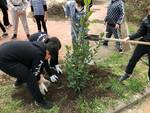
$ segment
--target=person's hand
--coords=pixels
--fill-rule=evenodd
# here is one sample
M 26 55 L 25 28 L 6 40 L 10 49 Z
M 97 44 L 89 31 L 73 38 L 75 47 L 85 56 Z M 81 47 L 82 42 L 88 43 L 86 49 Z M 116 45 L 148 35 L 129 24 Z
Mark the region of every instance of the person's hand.
M 116 24 L 115 28 L 118 29 L 119 29 L 120 25 L 118 24 Z
M 126 43 L 129 39 L 129 37 L 127 37 L 123 39 L 123 43 L 124 41 Z
M 59 65 L 55 65 L 55 66 L 57 73 L 62 74 L 63 72 Z
M 48 18 L 47 14 L 48 16 L 47 12 L 45 12 L 44 17 L 44 21 L 46 22 Z
M 35 17 L 33 15 L 32 17 L 34 24 L 36 21 Z
M 104 21 L 104 25 L 108 24 L 107 23 L 107 21 Z
M 52 75 L 50 78 L 50 81 L 53 82 L 57 82 L 58 81 L 58 77 L 56 75 Z
M 46 23 L 47 19 L 47 16 L 44 16 L 44 20 Z
M 40 83 L 44 83 L 44 85 L 48 88 L 50 85 L 50 81 L 46 79 L 45 79 L 43 75 L 40 75 L 40 80 L 38 81 L 39 85 Z
M 48 91 L 48 90 L 45 85 L 44 83 L 40 83 L 39 86 L 40 91 L 44 96 Z
M 17 11 L 17 15 L 24 15 L 25 13 L 25 11 L 23 10 L 17 10 L 16 13 Z

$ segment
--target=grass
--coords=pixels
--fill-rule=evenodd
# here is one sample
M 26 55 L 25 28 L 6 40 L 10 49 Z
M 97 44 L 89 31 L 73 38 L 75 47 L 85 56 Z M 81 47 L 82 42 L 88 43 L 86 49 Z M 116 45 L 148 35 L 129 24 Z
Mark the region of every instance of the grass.
M 5 86 L 0 86 L 0 92 L 1 90 L 0 97 L 0 113 L 58 113 L 59 109 L 60 108 L 56 105 L 51 109 L 50 110 L 46 110 L 41 108 L 37 108 L 31 104 L 26 105 L 22 100 L 13 99 L 11 96 L 15 90 L 11 85 L 3 85 Z
M 107 113 L 107 108 L 103 101 L 101 99 L 97 98 L 97 97 L 90 101 L 86 101 L 84 98 L 80 97 L 77 101 L 77 106 L 76 106 L 79 112 L 82 113 Z
M 112 100 L 113 101 L 119 100 L 128 101 L 132 100 L 132 97 L 134 94 L 142 92 L 147 86 L 146 79 L 148 77 L 144 75 L 147 75 L 147 70 L 146 65 L 143 65 L 142 62 L 139 62 L 136 66 L 132 77 L 124 82 L 122 83 L 124 84 L 119 83 L 117 80 L 121 74 L 122 75 L 123 75 L 125 68 L 126 64 L 127 65 L 129 58 L 130 54 L 129 56 L 127 55 L 122 56 L 122 55 L 115 53 L 107 59 L 101 62 L 98 63 L 99 67 L 106 68 L 104 69 L 111 68 L 113 73 L 114 74 L 110 75 L 109 79 L 106 83 L 102 85 L 104 90 L 108 91 L 111 90 L 115 96 L 113 97 L 115 98 L 110 97 Z M 114 104 L 110 105 L 113 106 L 113 105 Z
M 138 26 L 130 22 L 128 22 L 129 30 L 130 33 L 136 32 L 138 28 Z
M 74 100 L 75 105 L 74 108 L 76 112 L 83 113 L 107 113 L 109 108 L 114 108 L 118 106 L 117 102 L 122 101 L 127 102 L 131 100 L 133 95 L 137 93 L 142 92 L 147 85 L 146 80 L 147 76 L 147 67 L 140 62 L 137 65 L 134 71 L 133 77 L 132 77 L 128 80 L 127 80 L 122 84 L 117 81 L 118 77 L 123 74 L 125 67 L 128 62 L 130 55 L 121 55 L 117 53 L 113 53 L 110 57 L 103 61 L 98 62 L 98 67 L 106 70 L 108 69 L 112 71 L 112 74 L 110 74 L 108 79 L 104 82 L 102 82 L 102 78 L 95 78 L 95 75 L 92 75 L 92 85 L 94 90 L 98 91 L 98 93 L 111 92 L 111 94 L 103 97 L 97 95 L 92 98 L 86 98 L 85 95 L 81 94 L 80 97 Z M 59 113 L 60 111 L 60 105 L 64 103 L 66 99 L 65 97 L 62 102 L 62 99 L 58 102 L 54 103 L 54 107 L 53 108 L 49 110 L 45 110 L 41 108 L 33 106 L 33 104 L 31 103 L 27 104 L 22 101 L 23 100 L 17 99 L 13 99 L 11 95 L 16 91 L 10 84 L 0 85 L 0 92 L 1 90 L 0 97 L 0 113 Z
M 126 65 L 128 61 L 128 57 L 126 56 L 122 56 L 121 54 L 114 52 L 116 53 L 113 53 L 110 57 L 103 61 L 98 63 L 98 66 L 101 68 L 107 68 L 105 69 L 110 68 L 111 68 L 111 70 L 115 73 L 113 74 L 121 75 L 123 70 L 123 68 L 125 65 L 125 63 Z

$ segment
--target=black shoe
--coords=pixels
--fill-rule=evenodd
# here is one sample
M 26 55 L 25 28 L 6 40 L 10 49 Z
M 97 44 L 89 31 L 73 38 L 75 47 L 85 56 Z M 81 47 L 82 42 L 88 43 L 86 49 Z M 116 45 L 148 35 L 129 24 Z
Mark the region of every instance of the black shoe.
M 30 35 L 31 34 L 28 34 L 26 35 L 29 40 Z
M 108 46 L 108 42 L 103 41 L 105 42 L 102 43 L 104 44 L 102 45 L 107 47 Z
M 8 33 L 6 32 L 5 31 L 2 35 L 2 37 L 8 36 Z
M 41 102 L 35 101 L 35 105 L 38 106 L 39 106 L 46 109 L 51 109 L 53 107 L 52 102 L 48 101 L 46 101 L 46 100 Z
M 17 38 L 17 34 L 13 34 L 12 38 L 10 39 L 16 39 Z
M 131 76 L 129 74 L 125 73 L 124 75 L 120 77 L 118 81 L 121 82 L 129 78 Z
M 123 51 L 124 50 L 120 49 L 118 50 L 121 55 L 123 52 Z
M 18 88 L 22 87 L 24 83 L 22 81 L 16 80 L 16 81 L 14 85 L 15 88 Z

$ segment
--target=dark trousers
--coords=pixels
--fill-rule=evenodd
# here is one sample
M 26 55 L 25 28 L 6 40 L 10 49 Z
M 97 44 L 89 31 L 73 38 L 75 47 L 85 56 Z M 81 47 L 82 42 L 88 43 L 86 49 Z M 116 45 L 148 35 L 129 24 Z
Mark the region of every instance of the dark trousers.
M 126 73 L 131 74 L 132 74 L 134 68 L 136 64 L 144 54 L 148 54 L 149 64 L 149 68 L 148 75 L 150 78 L 150 46 L 142 45 L 137 45 L 137 47 L 136 47 L 132 56 L 130 59 L 125 71 Z
M 20 63 L 14 62 L 9 62 L 0 60 L 0 69 L 9 75 L 13 77 L 18 78 L 16 79 L 20 81 L 18 82 L 23 82 L 27 83 L 27 87 L 28 87 L 33 97 L 36 101 L 41 102 L 44 100 L 43 97 L 43 96 L 40 91 L 37 83 L 36 78 L 32 73 L 29 68 L 24 65 Z
M 106 38 L 111 38 L 112 34 L 113 34 L 116 39 L 120 39 L 121 37 L 121 28 L 117 29 L 116 30 L 115 25 L 108 25 L 107 23 L 106 30 L 107 34 L 106 32 Z M 120 42 L 116 42 L 116 47 L 117 49 L 121 49 L 122 48 Z M 109 42 L 105 40 L 104 43 L 108 43 Z
M 44 19 L 44 15 L 36 15 L 33 17 L 35 17 L 37 25 L 38 31 L 41 32 L 41 26 L 42 26 L 45 33 L 47 33 L 46 21 L 45 23 Z
M 8 8 L 5 6 L 0 6 L 1 10 L 3 14 L 3 24 L 6 26 L 10 25 L 8 15 Z
M 6 30 L 2 23 L 0 21 L 0 27 L 4 33 L 5 31 L 6 33 Z

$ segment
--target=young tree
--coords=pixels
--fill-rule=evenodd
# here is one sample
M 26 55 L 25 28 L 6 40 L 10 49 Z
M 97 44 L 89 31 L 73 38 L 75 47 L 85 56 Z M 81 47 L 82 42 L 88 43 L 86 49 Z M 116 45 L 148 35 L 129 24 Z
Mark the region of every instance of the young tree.
M 90 43 L 86 40 L 87 34 L 89 30 L 89 22 L 88 20 L 92 13 L 89 9 L 89 6 L 91 2 L 91 0 L 84 0 L 85 6 L 85 13 L 80 20 L 80 27 L 78 28 L 79 32 L 79 34 L 76 43 L 73 44 L 73 51 L 71 51 L 71 47 L 67 46 L 66 48 L 67 50 L 65 66 L 66 70 L 67 77 L 68 83 L 68 87 L 73 89 L 76 92 L 81 92 L 86 85 L 87 81 L 91 78 L 90 77 L 88 73 L 88 62 L 90 62 L 93 58 L 93 56 L 95 52 L 89 44 Z M 94 50 L 96 50 L 97 46 Z

